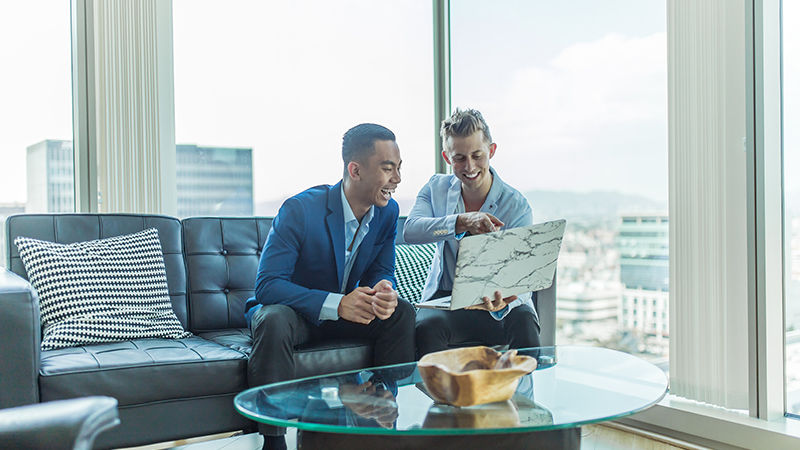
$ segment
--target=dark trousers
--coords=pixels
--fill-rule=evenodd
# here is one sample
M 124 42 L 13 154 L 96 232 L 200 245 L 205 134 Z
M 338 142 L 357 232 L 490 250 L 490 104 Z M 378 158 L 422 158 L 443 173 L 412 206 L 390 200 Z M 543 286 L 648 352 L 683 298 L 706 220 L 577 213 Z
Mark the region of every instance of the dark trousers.
M 360 338 L 372 340 L 374 344 L 373 366 L 378 366 L 409 362 L 415 359 L 414 328 L 415 311 L 411 304 L 399 298 L 397 308 L 391 317 L 385 320 L 375 319 L 368 325 L 359 324 L 341 319 L 334 321 L 323 321 L 319 327 L 310 323 L 288 306 L 282 305 L 265 305 L 253 315 L 250 326 L 253 340 L 253 345 L 248 365 L 248 385 L 253 387 L 275 382 L 289 380 L 295 377 L 294 348 L 308 342 L 342 338 Z M 259 424 L 259 431 L 263 434 L 277 436 L 285 433 L 285 428 Z
M 528 304 L 513 308 L 503 319 L 498 321 L 486 311 L 461 309 L 452 311 L 421 308 L 416 314 L 416 343 L 420 356 L 433 352 L 466 345 L 507 345 L 511 348 L 539 347 L 540 343 L 539 337 L 540 327 L 536 320 L 534 311 Z M 450 293 L 442 291 L 438 291 L 432 298 L 437 298 Z

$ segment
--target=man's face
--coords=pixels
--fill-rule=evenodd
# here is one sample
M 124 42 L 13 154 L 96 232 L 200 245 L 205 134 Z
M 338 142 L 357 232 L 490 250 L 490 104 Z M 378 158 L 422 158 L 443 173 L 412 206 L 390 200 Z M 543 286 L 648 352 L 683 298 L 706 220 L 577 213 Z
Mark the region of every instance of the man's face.
M 354 184 L 359 196 L 367 203 L 381 207 L 386 206 L 401 180 L 400 169 L 402 161 L 400 157 L 399 148 L 395 141 L 385 140 L 380 140 L 374 142 L 374 152 L 364 163 L 359 164 L 358 177 L 358 182 Z
M 496 147 L 494 143 L 488 144 L 483 139 L 483 134 L 480 130 L 467 137 L 448 137 L 444 143 L 445 149 L 442 154 L 446 162 L 452 166 L 454 175 L 461 181 L 464 188 L 472 190 L 478 190 L 491 186 L 492 179 L 489 169 L 489 160 L 494 154 Z

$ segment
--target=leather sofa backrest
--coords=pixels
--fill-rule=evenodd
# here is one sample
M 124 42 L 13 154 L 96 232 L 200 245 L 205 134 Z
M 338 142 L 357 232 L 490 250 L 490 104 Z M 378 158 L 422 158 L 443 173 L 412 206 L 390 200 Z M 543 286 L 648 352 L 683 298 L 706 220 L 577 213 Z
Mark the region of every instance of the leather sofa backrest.
M 7 268 L 27 280 L 28 277 L 16 247 L 13 242 L 16 237 L 21 236 L 65 244 L 100 239 L 134 233 L 150 228 L 157 228 L 164 256 L 169 293 L 174 311 L 184 327 L 188 326 L 186 287 L 186 270 L 182 253 L 183 247 L 180 221 L 176 218 L 158 215 L 124 214 L 23 214 L 9 217 L 6 222 L 6 235 L 7 249 L 6 256 Z
M 261 252 L 272 224 L 272 218 L 256 217 L 227 218 L 213 217 L 195 217 L 182 220 L 188 280 L 190 331 L 197 332 L 234 328 L 247 328 L 244 317 L 244 306 L 247 299 L 254 295 L 254 285 Z
M 188 280 L 189 314 L 191 331 L 199 332 L 232 328 L 247 328 L 244 318 L 244 306 L 247 299 L 254 295 L 254 284 L 261 252 L 272 224 L 272 218 L 260 217 L 223 218 L 217 217 L 193 217 L 182 220 Z M 406 218 L 401 216 L 398 220 L 397 243 L 402 243 L 402 227 Z

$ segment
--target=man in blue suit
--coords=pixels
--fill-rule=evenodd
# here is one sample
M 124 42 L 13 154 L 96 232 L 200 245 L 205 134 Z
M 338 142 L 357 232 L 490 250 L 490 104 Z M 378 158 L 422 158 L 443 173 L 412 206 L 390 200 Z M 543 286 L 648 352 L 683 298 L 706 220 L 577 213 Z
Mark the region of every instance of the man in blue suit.
M 440 131 L 443 142 L 442 156 L 453 169 L 453 175 L 436 174 L 421 189 L 404 225 L 404 240 L 412 244 L 436 242 L 437 248 L 422 295 L 423 301 L 450 295 L 453 285 L 459 240 L 467 234 L 481 234 L 501 229 L 532 225 L 532 211 L 525 197 L 515 189 L 502 181 L 489 162 L 498 147 L 492 140 L 488 125 L 478 110 L 457 110 L 443 122 Z M 493 298 L 484 297 L 484 303 L 459 310 L 419 309 L 416 320 L 416 342 L 420 355 L 469 343 L 481 343 L 485 345 L 508 345 L 513 348 L 539 347 L 539 321 L 529 293 L 518 296 L 503 297 L 502 292 L 496 292 Z
M 333 186 L 325 185 L 313 187 L 286 200 L 274 219 L 261 256 L 256 280 L 255 297 L 247 300 L 246 313 L 253 337 L 253 347 L 248 366 L 248 385 L 255 386 L 295 378 L 293 348 L 306 342 L 337 338 L 365 338 L 374 341 L 373 363 L 377 366 L 414 361 L 414 309 L 406 300 L 398 299 L 394 274 L 396 225 L 399 212 L 398 205 L 391 197 L 400 181 L 400 155 L 394 134 L 385 127 L 374 124 L 361 124 L 347 131 L 343 137 L 342 154 L 344 165 L 344 179 Z M 284 428 L 264 426 L 259 429 L 265 436 L 265 448 L 285 448 Z

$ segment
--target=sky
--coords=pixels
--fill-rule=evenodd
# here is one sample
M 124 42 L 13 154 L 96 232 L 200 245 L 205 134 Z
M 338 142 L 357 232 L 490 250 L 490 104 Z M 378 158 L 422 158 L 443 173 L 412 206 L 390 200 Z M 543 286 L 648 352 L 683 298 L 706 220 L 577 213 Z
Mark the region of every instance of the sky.
M 429 1 L 230 1 L 221 9 L 217 0 L 173 0 L 176 143 L 253 147 L 255 202 L 278 200 L 315 184 L 336 182 L 341 176 L 340 137 L 349 127 L 365 121 L 384 124 L 396 132 L 403 159 L 403 180 L 395 196 L 412 199 L 433 171 L 435 123 L 433 119 L 432 9 Z M 499 149 L 492 162 L 504 180 L 521 190 L 616 191 L 667 201 L 666 11 L 665 0 L 480 1 L 455 0 L 451 2 L 452 106 L 473 107 L 483 111 Z M 25 201 L 25 148 L 44 139 L 71 139 L 69 1 L 41 0 L 9 3 L 0 20 L 0 56 L 8 69 L 0 71 L 0 121 L 4 142 L 0 172 L 0 202 Z M 790 31 L 799 29 L 795 2 L 785 3 L 784 78 L 799 79 L 800 49 Z M 786 120 L 797 121 L 798 87 L 786 82 Z M 796 143 L 796 127 L 786 127 L 787 166 L 795 167 Z M 798 183 L 786 177 L 791 191 Z

